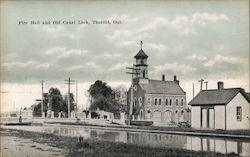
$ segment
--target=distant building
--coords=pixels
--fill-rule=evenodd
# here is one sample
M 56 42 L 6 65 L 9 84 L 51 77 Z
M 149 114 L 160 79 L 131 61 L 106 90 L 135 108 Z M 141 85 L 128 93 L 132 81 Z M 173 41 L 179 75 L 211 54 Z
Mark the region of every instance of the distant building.
M 132 115 L 135 120 L 150 120 L 159 125 L 166 124 L 177 123 L 183 121 L 188 121 L 187 116 L 186 94 L 180 86 L 176 76 L 174 76 L 172 81 L 165 81 L 165 75 L 162 75 L 162 80 L 155 80 L 149 79 L 148 74 L 148 67 L 147 60 L 148 56 L 144 52 L 141 47 L 141 49 L 134 58 L 136 59 L 135 70 L 136 73 L 133 77 L 133 111 Z M 128 106 L 131 102 L 131 87 L 128 92 Z
M 229 129 L 227 130 L 236 129 L 250 129 L 250 100 L 247 93 L 241 88 L 231 88 L 225 89 L 223 83 L 224 82 L 218 82 L 218 89 L 208 90 L 203 90 L 194 97 L 189 103 L 191 106 L 192 115 L 191 126 L 194 128 L 204 128 L 225 129 Z

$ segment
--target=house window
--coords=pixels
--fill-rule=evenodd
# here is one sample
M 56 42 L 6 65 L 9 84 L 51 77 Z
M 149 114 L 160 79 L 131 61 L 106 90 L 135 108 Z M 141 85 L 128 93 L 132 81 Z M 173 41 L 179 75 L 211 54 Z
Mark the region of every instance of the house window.
M 172 104 L 172 99 L 168 100 L 170 101 L 169 103 L 170 107 Z
M 183 107 L 184 103 L 184 100 L 182 98 L 181 100 L 181 104 Z
M 161 105 L 161 100 L 163 99 L 159 99 L 159 105 Z
M 242 119 L 242 107 L 238 106 L 236 108 L 236 115 L 237 121 L 241 121 Z
M 176 99 L 176 106 L 178 106 L 178 99 Z
M 157 105 L 157 99 L 155 97 L 155 105 Z
M 166 105 L 168 105 L 168 99 L 166 99 Z

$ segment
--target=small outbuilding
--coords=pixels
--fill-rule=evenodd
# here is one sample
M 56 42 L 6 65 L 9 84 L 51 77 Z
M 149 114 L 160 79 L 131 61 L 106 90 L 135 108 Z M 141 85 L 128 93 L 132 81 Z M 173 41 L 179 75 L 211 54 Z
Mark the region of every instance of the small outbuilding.
M 204 128 L 232 130 L 237 129 L 250 129 L 250 99 L 247 93 L 241 88 L 229 88 L 225 89 L 223 82 L 218 82 L 218 89 L 208 90 L 203 90 L 198 93 L 189 103 L 191 106 L 191 127 L 196 128 Z

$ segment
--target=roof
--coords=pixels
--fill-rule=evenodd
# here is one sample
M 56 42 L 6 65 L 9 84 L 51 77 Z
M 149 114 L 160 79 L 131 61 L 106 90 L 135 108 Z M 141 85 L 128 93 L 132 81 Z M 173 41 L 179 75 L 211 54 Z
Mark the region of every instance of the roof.
M 219 89 L 213 90 L 203 90 L 198 93 L 189 103 L 189 105 L 224 105 L 229 103 L 239 92 L 245 97 L 248 102 L 250 102 L 250 99 L 248 99 L 246 94 L 242 88 L 230 88 L 228 89 L 223 89 L 217 90 Z
M 133 57 L 137 59 L 140 58 L 148 58 L 148 57 L 142 49 L 136 54 L 137 55 Z
M 174 81 L 170 81 L 154 80 L 150 80 L 149 78 L 149 82 L 146 84 L 140 84 L 140 86 L 141 86 L 144 91 L 145 89 L 146 94 L 169 94 L 180 95 L 184 95 L 185 93 L 181 87 L 180 88 L 179 84 Z

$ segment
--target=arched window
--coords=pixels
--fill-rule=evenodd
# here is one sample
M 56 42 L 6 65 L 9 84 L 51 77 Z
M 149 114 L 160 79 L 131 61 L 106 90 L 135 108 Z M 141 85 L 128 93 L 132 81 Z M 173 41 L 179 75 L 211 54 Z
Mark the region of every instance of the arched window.
M 136 96 L 134 99 L 134 106 L 136 106 L 137 102 Z
M 143 105 L 142 104 L 142 97 L 140 97 L 139 100 L 139 106 Z
M 159 105 L 161 105 L 161 101 L 162 99 L 160 97 L 159 101 Z
M 155 98 L 155 105 L 157 105 L 157 98 Z
M 168 99 L 166 99 L 166 105 L 168 105 Z
M 178 99 L 176 99 L 176 106 L 178 106 Z
M 150 105 L 150 100 L 151 102 L 150 98 L 146 99 L 148 100 L 148 105 Z
M 184 103 L 184 100 L 182 98 L 181 100 L 181 104 L 183 107 Z
M 143 78 L 145 78 L 145 71 L 143 71 Z
M 170 101 L 169 103 L 170 107 L 172 104 L 172 99 L 168 100 Z

